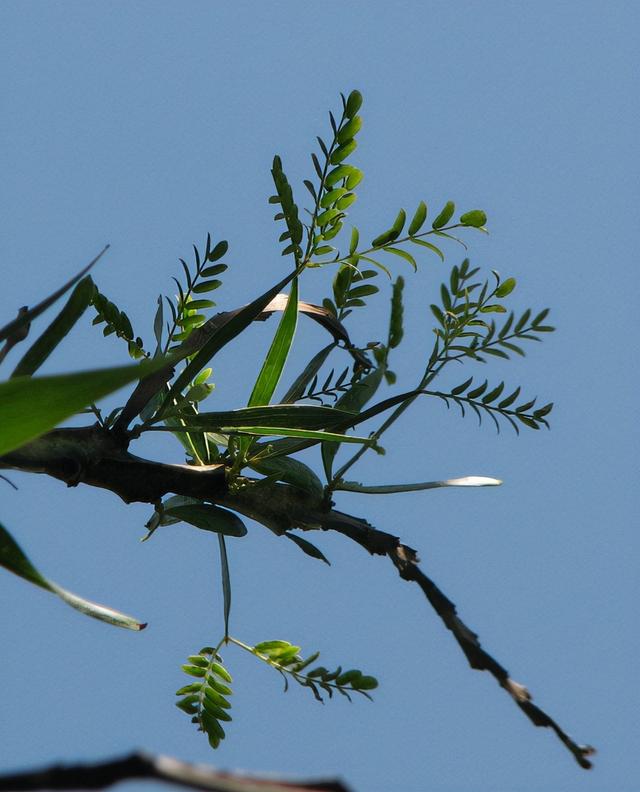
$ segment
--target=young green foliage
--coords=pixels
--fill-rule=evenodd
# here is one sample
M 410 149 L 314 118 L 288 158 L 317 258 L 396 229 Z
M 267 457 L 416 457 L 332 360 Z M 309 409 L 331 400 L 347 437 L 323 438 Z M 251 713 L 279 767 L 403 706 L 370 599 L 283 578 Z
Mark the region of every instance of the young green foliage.
M 230 722 L 232 718 L 228 711 L 231 706 L 228 698 L 232 693 L 231 684 L 233 679 L 222 663 L 222 659 L 212 647 L 205 647 L 196 655 L 189 656 L 188 663 L 182 666 L 183 671 L 196 680 L 176 691 L 176 695 L 182 698 L 175 704 L 191 718 L 192 722 L 198 726 L 198 730 L 205 733 L 212 748 L 216 749 L 226 735 L 220 722 Z

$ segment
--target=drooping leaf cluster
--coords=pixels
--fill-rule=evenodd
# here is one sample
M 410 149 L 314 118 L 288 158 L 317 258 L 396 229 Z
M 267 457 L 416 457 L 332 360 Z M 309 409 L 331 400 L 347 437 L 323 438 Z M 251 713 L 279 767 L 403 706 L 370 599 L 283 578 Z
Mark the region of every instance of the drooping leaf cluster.
M 355 669 L 343 670 L 340 666 L 332 672 L 323 666 L 311 667 L 319 657 L 320 652 L 315 652 L 305 659 L 300 656 L 300 647 L 283 640 L 269 640 L 250 646 L 227 634 L 223 642 L 238 646 L 280 673 L 284 681 L 284 690 L 288 690 L 290 680 L 303 687 L 309 688 L 317 701 L 323 702 L 322 692 L 331 698 L 336 691 L 351 701 L 351 694 L 358 693 L 370 699 L 369 691 L 378 687 L 378 680 Z M 182 666 L 183 672 L 196 680 L 178 690 L 175 695 L 181 697 L 177 704 L 206 735 L 212 748 L 217 748 L 226 735 L 221 722 L 231 722 L 229 697 L 232 693 L 232 678 L 216 648 L 204 647 L 198 654 L 189 656 L 188 663 Z
M 232 677 L 222 664 L 222 659 L 212 647 L 205 647 L 196 655 L 189 656 L 188 663 L 182 666 L 184 672 L 197 680 L 179 689 L 176 694 L 182 697 L 177 703 L 178 707 L 191 717 L 193 723 L 198 725 L 198 729 L 206 734 L 212 748 L 217 748 L 226 734 L 220 722 L 230 722 L 232 718 L 228 711 L 231 706 L 228 698 L 232 693 L 231 685 Z

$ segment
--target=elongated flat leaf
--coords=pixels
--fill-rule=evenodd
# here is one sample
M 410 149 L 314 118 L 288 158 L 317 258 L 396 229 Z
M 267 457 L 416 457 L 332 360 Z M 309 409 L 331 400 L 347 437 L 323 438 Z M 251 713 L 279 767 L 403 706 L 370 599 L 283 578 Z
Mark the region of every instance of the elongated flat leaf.
M 207 430 L 220 427 L 236 428 L 242 426 L 253 425 L 286 427 L 300 429 L 320 429 L 327 428 L 346 421 L 353 416 L 349 410 L 309 405 L 278 404 L 259 407 L 251 407 L 228 411 L 201 413 L 192 417 L 184 417 L 188 429 L 199 428 Z
M 229 621 L 231 606 L 231 586 L 230 575 L 226 545 L 223 533 L 218 533 L 219 546 L 221 565 L 221 573 L 223 596 L 223 611 L 225 631 L 225 636 L 229 636 Z
M 280 378 L 290 350 L 296 330 L 298 311 L 298 277 L 293 279 L 289 297 L 271 345 L 255 384 L 248 403 L 249 407 L 261 406 L 269 403 Z
M 142 629 L 147 625 L 130 616 L 102 605 L 92 602 L 64 589 L 46 578 L 36 569 L 6 529 L 0 523 L 0 565 L 22 578 L 36 585 L 57 595 L 70 606 L 83 613 L 99 620 L 121 627 L 138 631 Z
M 335 489 L 366 494 L 385 494 L 418 491 L 448 487 L 472 487 L 499 486 L 503 481 L 490 477 L 468 476 L 464 477 L 440 481 L 425 482 L 410 484 L 384 485 L 376 485 L 366 486 L 357 482 L 345 481 L 339 482 Z
M 232 512 L 212 504 L 196 503 L 197 504 L 181 505 L 171 507 L 165 510 L 165 514 L 171 518 L 176 518 L 201 529 L 229 536 L 241 537 L 247 534 L 246 527 L 240 518 Z
M 330 441 L 338 443 L 344 442 L 349 443 L 365 443 L 369 442 L 369 438 L 351 436 L 328 432 L 329 431 L 318 431 L 298 429 L 294 429 L 286 427 L 246 426 L 237 427 L 237 431 L 242 433 L 259 436 L 276 436 L 297 438 L 317 441 Z
M 164 413 L 171 404 L 173 400 L 197 375 L 209 362 L 215 354 L 253 322 L 269 303 L 296 275 L 296 271 L 293 271 L 280 282 L 249 304 L 236 313 L 205 342 L 173 384 L 161 408 L 160 413 Z
M 146 361 L 140 364 L 46 377 L 17 377 L 0 384 L 0 456 L 38 437 L 88 405 L 165 365 L 167 360 L 159 358 L 153 361 Z
M 17 318 L 0 329 L 0 341 L 4 340 L 15 333 L 19 328 L 31 322 L 71 288 L 93 267 L 106 251 L 110 247 L 107 244 L 100 253 L 85 267 L 65 284 L 48 297 L 32 308 L 20 314 Z
M 95 287 L 90 276 L 86 276 L 76 286 L 63 309 L 48 327 L 29 349 L 18 363 L 11 376 L 13 378 L 19 376 L 31 376 L 45 361 L 56 347 L 69 332 L 82 315 L 90 303 L 94 293 Z

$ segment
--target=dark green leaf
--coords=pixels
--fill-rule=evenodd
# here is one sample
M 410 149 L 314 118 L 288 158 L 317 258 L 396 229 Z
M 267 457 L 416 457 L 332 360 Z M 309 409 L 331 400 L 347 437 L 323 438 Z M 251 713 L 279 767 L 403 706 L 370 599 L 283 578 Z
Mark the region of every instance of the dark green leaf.
M 158 358 L 141 364 L 44 377 L 17 377 L 0 384 L 0 456 L 34 439 L 84 408 L 129 383 L 141 378 L 166 365 L 166 360 Z
M 538 419 L 543 417 L 550 413 L 553 408 L 553 402 L 546 405 L 534 411 L 534 418 Z
M 534 399 L 517 407 L 516 409 L 516 413 L 525 413 L 534 406 L 536 400 L 534 397 Z
M 476 388 L 468 392 L 466 398 L 471 399 L 469 400 L 474 400 L 481 396 L 485 391 L 489 382 L 486 379 L 483 384 Z
M 451 395 L 458 395 L 464 392 L 471 384 L 473 380 L 473 377 L 471 377 L 461 384 L 455 387 L 451 391 Z
M 375 294 L 379 291 L 378 287 L 372 284 L 365 284 L 353 287 L 349 290 L 348 295 L 349 299 L 361 298 Z
M 536 330 L 538 325 L 542 323 L 549 313 L 549 309 L 544 309 L 537 315 L 535 317 L 532 321 L 532 325 Z
M 218 288 L 222 285 L 222 281 L 213 279 L 201 282 L 195 285 L 193 289 L 194 293 L 205 293 L 214 290 Z
M 229 536 L 241 537 L 247 534 L 246 526 L 234 513 L 211 504 L 200 503 L 173 507 L 164 512 L 169 516 L 188 523 L 201 529 Z
M 501 401 L 498 405 L 499 410 L 505 409 L 515 402 L 518 397 L 520 393 L 520 387 L 517 387 L 515 391 L 507 397 Z
M 501 382 L 497 387 L 492 390 L 482 398 L 482 403 L 486 405 L 491 403 L 501 395 L 504 389 L 504 382 Z
M 200 273 L 201 276 L 207 278 L 213 277 L 222 273 L 226 271 L 229 267 L 225 264 L 218 264 L 213 266 L 202 269 Z
M 536 421 L 523 414 L 516 414 L 516 418 L 522 423 L 527 426 L 538 431 L 540 427 Z
M 307 429 L 317 429 L 330 428 L 339 423 L 343 423 L 353 416 L 352 411 L 340 407 L 340 402 L 335 408 L 309 405 L 282 404 L 254 407 L 249 407 L 231 411 L 205 412 L 192 416 L 182 416 L 188 428 L 194 429 L 198 427 L 206 431 L 224 428 L 237 428 L 243 426 L 255 425 Z
M 17 365 L 11 376 L 30 376 L 43 364 L 55 348 L 69 332 L 82 315 L 91 301 L 95 291 L 95 287 L 90 276 L 85 276 L 75 287 L 66 304 L 62 310 L 49 326 L 27 351 Z
M 520 333 L 527 324 L 530 317 L 531 313 L 530 309 L 527 309 L 518 321 L 513 331 L 517 334 Z M 537 327 L 536 330 L 540 330 Z

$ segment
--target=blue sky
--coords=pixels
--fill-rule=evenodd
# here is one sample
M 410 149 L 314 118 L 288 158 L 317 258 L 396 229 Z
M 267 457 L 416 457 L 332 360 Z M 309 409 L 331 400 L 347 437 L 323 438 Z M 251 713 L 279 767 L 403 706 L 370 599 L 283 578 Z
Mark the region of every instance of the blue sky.
M 231 242 L 219 308 L 235 308 L 286 274 L 269 205 L 271 158 L 279 153 L 301 204 L 315 135 L 328 132 L 327 111 L 339 109 L 339 91 L 362 90 L 364 126 L 354 161 L 366 174 L 349 217 L 368 239 L 387 227 L 401 205 L 411 212 L 422 198 L 433 208 L 452 198 L 462 210 L 479 207 L 488 212 L 490 236 L 467 234 L 472 262 L 519 281 L 510 301 L 514 310 L 549 307 L 558 331 L 519 360 L 468 371 L 555 402 L 551 432 L 496 433 L 429 400 L 418 403 L 386 438 L 387 456 L 364 459 L 352 477 L 371 483 L 425 480 L 472 474 L 503 478 L 503 488 L 427 492 L 378 498 L 344 494 L 338 505 L 405 539 L 493 654 L 576 739 L 599 747 L 594 771 L 584 774 L 547 730 L 535 730 L 487 675 L 473 672 L 417 590 L 399 580 L 388 564 L 331 535 L 317 538 L 333 567 L 316 563 L 255 525 L 229 548 L 234 586 L 233 633 L 250 643 L 278 636 L 321 651 L 327 664 L 356 665 L 381 679 L 374 701 L 315 703 L 304 689 L 282 694 L 278 677 L 237 651 L 224 654 L 235 678 L 234 723 L 216 755 L 172 703 L 184 656 L 215 640 L 222 629 L 216 545 L 212 536 L 177 525 L 140 544 L 149 509 L 85 487 L 73 490 L 41 477 L 11 474 L 20 491 L 2 486 L 2 520 L 45 573 L 77 592 L 134 613 L 151 623 L 143 634 L 124 633 L 84 618 L 15 577 L 0 576 L 2 770 L 61 760 L 102 758 L 137 746 L 223 767 L 301 775 L 340 774 L 357 790 L 537 792 L 541 789 L 631 791 L 637 785 L 637 455 L 635 333 L 637 329 L 637 46 L 638 6 L 634 3 L 336 3 L 7 2 L 0 7 L 3 131 L 0 159 L 4 195 L 0 234 L 3 267 L 2 312 L 7 321 L 21 304 L 34 304 L 109 243 L 112 249 L 94 273 L 98 285 L 130 315 L 137 332 L 149 340 L 157 294 L 170 292 L 177 261 L 210 232 Z M 430 338 L 430 302 L 462 251 L 449 246 L 446 265 L 424 255 L 417 276 L 393 264 L 407 278 L 406 336 L 393 361 L 402 388 L 413 386 Z M 245 402 L 274 323 L 259 326 L 215 361 L 215 408 L 238 407 Z M 126 362 L 125 349 L 84 320 L 42 370 L 59 372 Z M 355 318 L 349 329 L 361 344 L 372 339 L 386 320 L 387 292 L 372 300 L 371 325 Z M 315 271 L 301 283 L 301 298 L 313 301 L 327 295 L 332 272 Z M 301 323 L 291 376 L 321 335 Z M 155 458 L 182 461 L 177 443 L 147 440 L 142 450 Z

